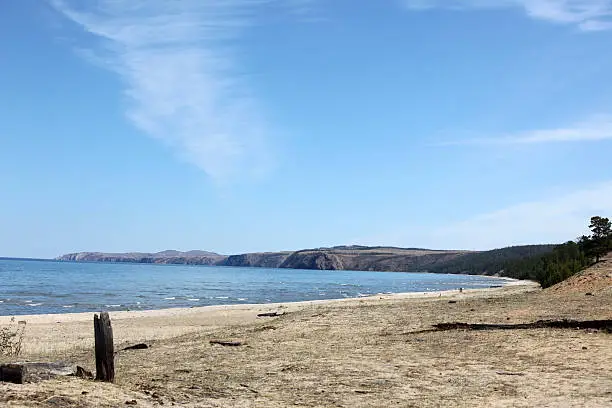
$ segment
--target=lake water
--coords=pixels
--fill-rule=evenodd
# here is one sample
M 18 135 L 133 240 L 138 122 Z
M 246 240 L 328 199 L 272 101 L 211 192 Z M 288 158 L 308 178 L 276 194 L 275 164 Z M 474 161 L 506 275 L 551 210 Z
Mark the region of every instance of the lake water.
M 13 315 L 128 310 L 140 310 L 227 304 L 270 303 L 366 296 L 382 293 L 417 292 L 426 292 L 465 288 L 482 288 L 505 284 L 507 280 L 491 277 L 416 273 L 332 271 L 169 265 L 104 263 L 81 263 L 50 261 L 0 259 L 0 315 Z

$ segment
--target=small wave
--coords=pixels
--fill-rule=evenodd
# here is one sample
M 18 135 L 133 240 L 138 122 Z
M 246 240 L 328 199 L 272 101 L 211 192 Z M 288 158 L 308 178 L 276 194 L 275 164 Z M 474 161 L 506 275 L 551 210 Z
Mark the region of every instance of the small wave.
M 191 298 L 186 300 L 190 301 L 198 301 L 201 299 L 195 298 Z
M 345 283 L 341 283 L 340 286 L 347 286 L 354 287 L 358 287 L 361 285 L 355 284 Z
M 109 305 L 105 305 L 105 307 L 112 308 L 117 308 L 122 306 L 119 304 L 111 304 Z
M 30 300 L 25 300 L 24 303 L 31 303 L 34 301 Z
M 229 297 L 225 296 L 218 296 L 220 297 L 216 297 L 216 299 L 229 299 Z
M 0 303 L 4 303 L 4 301 L 0 300 Z
M 32 307 L 34 307 L 39 306 L 44 304 L 42 303 L 29 303 L 28 305 Z
M 64 305 L 61 307 L 66 308 L 72 308 L 75 306 L 71 305 Z
M 360 297 L 367 297 L 371 295 L 369 294 L 357 293 L 357 296 Z
M 177 298 L 175 297 L 168 297 L 164 298 L 164 300 L 174 300 Z
M 53 298 L 59 298 L 57 299 L 65 298 L 71 296 L 68 294 L 52 294 L 44 293 L 41 295 Z
M 238 301 L 245 301 L 248 299 L 246 298 L 237 298 Z

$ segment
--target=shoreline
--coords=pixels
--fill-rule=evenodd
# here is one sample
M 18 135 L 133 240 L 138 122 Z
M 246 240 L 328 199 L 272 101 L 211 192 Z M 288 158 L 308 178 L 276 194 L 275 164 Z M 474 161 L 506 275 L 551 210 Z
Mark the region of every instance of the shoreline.
M 541 286 L 533 281 L 508 278 L 499 278 L 509 281 L 499 287 L 490 287 L 474 289 L 457 289 L 427 292 L 405 292 L 369 295 L 368 296 L 331 299 L 321 299 L 286 302 L 262 303 L 231 304 L 227 305 L 214 305 L 138 310 L 119 310 L 115 311 L 106 310 L 113 319 L 121 320 L 148 317 L 162 317 L 182 315 L 188 315 L 212 312 L 267 310 L 278 309 L 297 309 L 309 306 L 341 304 L 362 301 L 413 299 L 421 299 L 447 297 L 454 295 L 486 295 L 505 291 L 509 288 L 516 287 L 530 287 L 535 291 Z M 92 320 L 92 315 L 105 310 L 100 311 L 56 313 L 45 313 L 21 315 L 0 315 L 0 324 L 8 324 L 12 318 L 19 320 L 25 320 L 29 323 L 43 323 L 50 319 L 56 322 L 78 322 Z
M 338 289 L 331 289 L 338 293 L 320 294 L 324 296 L 300 294 L 292 300 L 269 299 L 256 295 L 239 298 L 233 298 L 225 303 L 218 303 L 209 295 L 203 294 L 205 299 L 191 299 L 183 296 L 179 301 L 166 302 L 155 297 L 148 298 L 144 300 L 138 298 L 138 291 L 132 297 L 108 298 L 102 298 L 90 304 L 86 299 L 70 299 L 63 303 L 54 299 L 52 295 L 55 291 L 51 289 L 44 290 L 38 298 L 32 297 L 21 299 L 19 293 L 15 294 L 16 298 L 11 302 L 12 295 L 10 291 L 5 294 L 4 298 L 0 298 L 0 324 L 7 323 L 7 318 L 24 319 L 36 319 L 35 316 L 58 315 L 73 315 L 97 313 L 101 311 L 106 311 L 114 315 L 126 312 L 144 312 L 149 313 L 169 309 L 197 309 L 221 306 L 248 307 L 253 307 L 261 305 L 273 305 L 277 303 L 316 302 L 322 302 L 352 299 L 359 299 L 380 296 L 403 294 L 403 292 L 394 293 L 393 290 L 414 290 L 418 288 L 383 285 L 378 287 L 366 288 L 363 294 L 353 290 L 346 293 Z M 476 278 L 480 278 L 484 281 L 471 286 L 469 278 L 465 278 L 466 282 L 456 282 L 442 286 L 442 288 L 428 288 L 424 283 L 420 289 L 425 291 L 405 292 L 408 294 L 415 293 L 429 296 L 456 290 L 464 285 L 473 288 L 463 290 L 482 290 L 506 286 L 517 280 L 512 278 L 478 274 L 444 274 L 432 272 L 380 271 L 347 270 L 342 272 L 370 274 L 374 273 L 410 275 L 414 274 L 436 276 L 462 276 Z M 77 263 L 103 263 L 105 262 L 72 261 L 52 260 L 56 262 Z M 260 269 L 262 268 L 246 267 L 223 266 L 220 268 L 239 269 Z M 182 266 L 177 264 L 129 264 L 131 265 Z M 36 259 L 19 259 L 26 261 L 48 261 Z M 212 265 L 186 265 L 196 267 L 208 267 Z M 1 304 L 8 301 L 6 310 Z M 109 264 L 125 264 L 118 262 L 109 262 Z M 305 297 L 312 300 L 299 300 Z M 446 287 L 446 290 L 435 290 Z M 64 293 L 60 290 L 59 295 Z M 313 270 L 302 270 L 309 272 Z
M 536 283 L 529 281 L 514 281 L 500 287 L 475 289 L 441 291 L 437 292 L 409 292 L 353 298 L 315 300 L 279 303 L 219 305 L 184 308 L 173 308 L 137 311 L 125 311 L 109 312 L 115 337 L 115 346 L 119 348 L 131 344 L 148 343 L 173 339 L 196 333 L 211 333 L 217 330 L 238 329 L 276 319 L 265 317 L 257 317 L 259 313 L 275 312 L 285 314 L 324 309 L 335 310 L 357 309 L 410 302 L 420 303 L 427 302 L 445 303 L 450 300 L 472 300 L 508 297 L 528 292 L 539 291 L 541 287 Z M 15 316 L 15 325 L 20 321 L 26 321 L 23 350 L 24 357 L 30 359 L 51 354 L 65 359 L 77 350 L 87 352 L 93 349 L 94 342 L 93 329 L 93 314 L 99 312 L 23 315 Z M 13 316 L 0 316 L 0 326 L 7 326 Z

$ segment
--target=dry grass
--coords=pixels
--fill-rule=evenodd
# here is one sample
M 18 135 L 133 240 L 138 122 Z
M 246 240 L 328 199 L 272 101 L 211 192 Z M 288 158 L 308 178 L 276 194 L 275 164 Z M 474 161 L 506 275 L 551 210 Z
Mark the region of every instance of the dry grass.
M 9 321 L 8 325 L 0 327 L 0 356 L 17 357 L 21 354 L 25 329 L 27 322 L 25 321 L 16 321 L 13 316 Z
M 199 316 L 204 312 L 160 318 L 114 318 L 116 340 L 123 346 L 125 338 L 151 340 L 151 349 L 120 352 L 117 356 L 117 383 L 113 385 L 73 379 L 66 379 L 22 386 L 0 384 L 0 406 L 19 407 L 45 406 L 80 407 L 117 407 L 134 398 L 140 406 L 173 405 L 187 407 L 376 407 L 569 406 L 606 407 L 612 403 L 612 337 L 602 332 L 550 329 L 476 332 L 458 331 L 417 333 L 434 323 L 452 321 L 514 323 L 550 318 L 612 319 L 612 295 L 586 296 L 581 292 L 562 297 L 527 290 L 522 286 L 495 291 L 451 295 L 458 303 L 449 303 L 450 297 L 414 299 L 391 297 L 319 304 L 287 305 L 288 314 L 278 318 L 257 320 L 254 316 L 262 309 L 239 310 L 240 318 L 226 311 L 215 319 Z M 91 368 L 93 364 L 93 353 L 90 346 L 71 348 L 69 359 Z M 209 344 L 210 339 L 242 340 L 246 345 L 239 347 L 226 347 Z M 54 353 L 30 353 L 29 358 L 55 358 Z M 175 326 L 180 328 L 177 338 L 164 329 Z M 138 332 L 145 325 L 150 331 Z

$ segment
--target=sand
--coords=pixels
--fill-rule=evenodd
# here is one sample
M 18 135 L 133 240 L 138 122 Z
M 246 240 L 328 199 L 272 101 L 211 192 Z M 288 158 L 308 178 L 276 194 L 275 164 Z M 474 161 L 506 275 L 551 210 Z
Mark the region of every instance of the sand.
M 492 289 L 454 290 L 435 292 L 414 292 L 380 295 L 356 298 L 279 303 L 226 305 L 137 311 L 119 311 L 110 313 L 116 340 L 126 343 L 133 343 L 167 339 L 198 331 L 205 327 L 209 329 L 248 324 L 258 321 L 257 314 L 268 312 L 290 313 L 317 306 L 352 305 L 388 300 L 423 299 L 441 297 L 450 297 L 461 294 L 463 298 L 489 296 L 500 292 L 501 287 Z M 69 353 L 76 348 L 93 348 L 93 313 L 67 313 L 65 314 L 40 314 L 15 316 L 16 321 L 27 321 L 27 337 L 32 340 L 24 343 L 24 355 L 33 356 L 48 353 Z M 508 280 L 506 288 L 519 286 L 521 291 L 537 288 L 537 284 L 527 281 Z M 0 326 L 9 324 L 12 316 L 0 316 Z
M 449 291 L 441 293 L 384 295 L 365 298 L 261 305 L 240 305 L 111 313 L 116 349 L 142 341 L 152 346 L 147 350 L 119 351 L 117 355 L 117 379 L 115 384 L 105 384 L 74 378 L 66 378 L 25 385 L 0 384 L 0 406 L 19 407 L 45 406 L 64 407 L 117 407 L 135 399 L 137 406 L 154 407 L 164 405 L 191 407 L 276 407 L 299 406 L 317 407 L 458 406 L 610 406 L 612 402 L 612 338 L 605 332 L 549 329 L 473 332 L 464 331 L 422 332 L 435 323 L 453 321 L 499 323 L 517 323 L 549 318 L 612 319 L 612 296 L 608 290 L 594 297 L 577 291 L 562 297 L 550 296 L 530 282 L 513 282 L 508 286 L 483 290 Z M 94 370 L 92 313 L 79 314 L 18 316 L 27 322 L 23 359 L 34 361 L 70 361 Z M 227 347 L 209 344 L 211 339 L 238 340 L 245 344 L 239 347 Z M 258 319 L 257 314 L 268 311 L 284 312 L 284 316 Z M 0 317 L 0 326 L 7 323 L 8 317 Z

